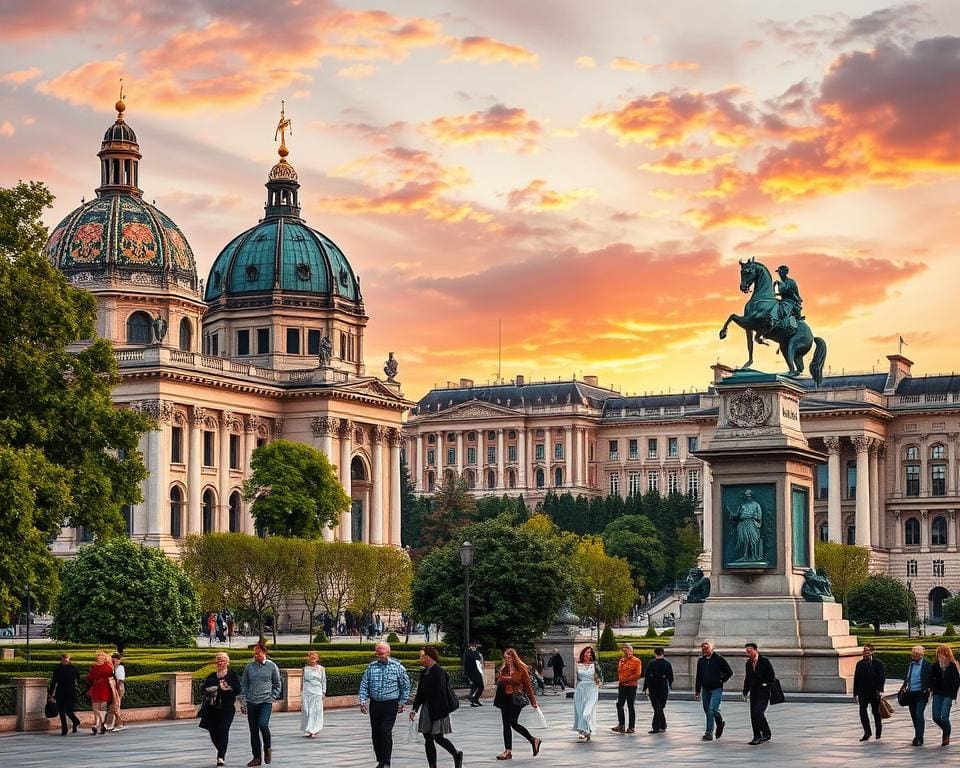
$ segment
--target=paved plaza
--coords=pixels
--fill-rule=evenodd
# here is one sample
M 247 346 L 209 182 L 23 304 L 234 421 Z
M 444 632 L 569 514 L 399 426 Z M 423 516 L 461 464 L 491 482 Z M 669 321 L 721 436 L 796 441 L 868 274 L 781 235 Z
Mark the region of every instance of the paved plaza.
M 615 735 L 608 730 L 615 724 L 614 702 L 601 699 L 598 732 L 590 744 L 577 743 L 571 727 L 572 700 L 548 696 L 542 699 L 548 726 L 544 731 L 535 712 L 526 709 L 520 720 L 545 740 L 543 750 L 535 762 L 539 768 L 581 768 L 586 765 L 636 765 L 648 759 L 667 760 L 675 766 L 770 764 L 781 767 L 869 765 L 873 767 L 916 765 L 919 761 L 940 762 L 959 747 L 940 748 L 939 730 L 928 722 L 927 746 L 915 749 L 908 744 L 912 735 L 908 712 L 899 709 L 886 726 L 882 740 L 859 744 L 860 728 L 855 704 L 785 704 L 770 709 L 769 718 L 775 739 L 755 748 L 745 744 L 751 737 L 747 704 L 730 694 L 722 707 L 729 725 L 720 741 L 702 743 L 703 717 L 697 702 L 672 701 L 668 709 L 669 731 L 663 735 L 647 735 L 652 710 L 646 702 L 639 706 L 637 735 Z M 124 732 L 95 737 L 86 732 L 62 738 L 57 732 L 0 735 L 0 754 L 4 765 L 28 768 L 126 768 L 130 766 L 214 766 L 215 755 L 206 733 L 193 720 L 129 726 Z M 317 739 L 304 739 L 299 731 L 299 713 L 273 715 L 274 767 L 335 765 L 339 768 L 373 768 L 375 761 L 369 739 L 368 720 L 356 710 L 328 711 L 325 728 Z M 498 711 L 488 702 L 482 709 L 463 707 L 453 715 L 453 741 L 465 754 L 465 765 L 503 765 L 493 758 L 502 748 Z M 412 768 L 426 765 L 421 739 L 407 744 L 408 724 L 404 714 L 395 729 L 394 768 Z M 243 767 L 250 757 L 245 719 L 238 715 L 232 733 L 226 766 Z M 533 760 L 523 742 L 515 740 L 515 763 L 532 764 Z M 453 764 L 440 749 L 440 765 L 449 768 Z

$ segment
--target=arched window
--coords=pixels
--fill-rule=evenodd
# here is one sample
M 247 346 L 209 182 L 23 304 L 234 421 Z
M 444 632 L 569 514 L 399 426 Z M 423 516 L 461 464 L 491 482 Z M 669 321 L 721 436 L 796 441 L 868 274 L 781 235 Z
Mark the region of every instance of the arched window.
M 947 546 L 947 523 L 945 517 L 941 515 L 934 518 L 931 525 L 931 546 Z
M 904 522 L 904 541 L 906 546 L 919 546 L 920 542 L 920 526 L 919 521 L 915 518 L 911 517 Z
M 427 488 L 428 492 L 433 492 L 435 489 L 435 474 L 432 472 L 427 472 Z
M 915 461 L 919 460 L 919 448 L 914 445 L 905 447 L 905 454 L 904 458 L 908 461 Z
M 476 480 L 475 476 L 473 472 L 468 469 L 464 474 L 464 478 L 469 489 L 474 489 L 476 485 Z
M 489 470 L 487 473 L 487 488 L 491 488 L 491 489 L 496 487 L 496 472 L 493 470 Z
M 191 321 L 187 318 L 182 318 L 179 327 L 179 349 L 182 351 L 188 352 L 192 351 L 192 341 L 193 331 Z
M 203 494 L 202 499 L 202 530 L 204 534 L 211 533 L 214 531 L 216 502 L 213 490 L 208 488 Z
M 139 311 L 132 314 L 127 321 L 127 343 L 145 345 L 150 344 L 152 340 L 152 321 L 150 317 L 146 312 Z
M 818 528 L 818 540 L 824 542 L 829 540 L 829 531 L 828 522 L 824 520 L 819 523 Z
M 545 485 L 545 474 L 543 468 L 538 468 L 535 473 L 536 483 L 536 488 L 543 488 Z
M 181 538 L 183 534 L 183 522 L 182 518 L 183 514 L 183 494 L 181 490 L 178 486 L 173 486 L 170 490 L 169 498 L 170 504 L 170 529 L 172 538 Z
M 362 459 L 358 456 L 355 456 L 351 462 L 351 481 L 366 481 L 368 478 L 365 465 Z
M 945 457 L 945 449 L 943 444 L 936 444 L 930 447 L 930 458 L 933 460 L 943 460 Z
M 507 473 L 508 487 L 515 490 L 517 482 L 516 474 L 514 470 L 509 470 Z
M 554 471 L 554 487 L 561 487 L 563 484 L 563 471 L 561 467 L 557 467 Z
M 856 525 L 852 523 L 847 525 L 846 543 L 849 545 L 856 545 Z
M 241 512 L 242 508 L 241 503 L 241 496 L 239 491 L 234 491 L 229 498 L 229 531 L 232 533 L 240 532 L 240 528 Z

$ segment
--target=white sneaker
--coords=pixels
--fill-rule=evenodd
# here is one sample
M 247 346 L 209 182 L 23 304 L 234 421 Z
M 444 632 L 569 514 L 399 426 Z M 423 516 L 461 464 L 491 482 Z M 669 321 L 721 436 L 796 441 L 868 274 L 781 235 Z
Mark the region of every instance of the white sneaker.
M 120 726 L 116 726 L 110 730 L 116 731 L 120 731 L 124 730 L 125 726 L 123 725 L 118 725 Z

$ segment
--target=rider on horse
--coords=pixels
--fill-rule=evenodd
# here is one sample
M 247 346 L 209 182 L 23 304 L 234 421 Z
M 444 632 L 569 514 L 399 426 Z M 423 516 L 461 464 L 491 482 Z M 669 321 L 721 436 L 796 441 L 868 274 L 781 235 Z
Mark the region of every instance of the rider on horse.
M 789 332 L 795 332 L 799 321 L 805 319 L 801 314 L 802 302 L 796 281 L 788 276 L 789 270 L 788 265 L 781 265 L 776 270 L 781 279 L 774 283 L 774 288 L 779 295 L 779 300 L 772 310 L 770 318 L 770 327 L 764 332 L 756 333 L 756 341 L 765 345 L 764 336 L 779 327 Z

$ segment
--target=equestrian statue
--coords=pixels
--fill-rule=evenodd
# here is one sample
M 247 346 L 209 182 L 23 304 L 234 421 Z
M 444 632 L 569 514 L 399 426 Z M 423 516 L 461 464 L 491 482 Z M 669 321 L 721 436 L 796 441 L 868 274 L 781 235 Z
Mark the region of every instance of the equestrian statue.
M 748 359 L 740 369 L 748 369 L 752 366 L 754 342 L 765 345 L 769 339 L 779 344 L 779 350 L 789 368 L 787 376 L 800 377 L 804 370 L 803 357 L 814 347 L 814 352 L 810 365 L 810 374 L 817 386 L 821 385 L 827 350 L 826 342 L 821 338 L 814 336 L 802 313 L 802 302 L 796 281 L 788 276 L 790 267 L 783 265 L 777 268 L 780 280 L 774 281 L 766 266 L 752 258 L 747 261 L 740 261 L 740 290 L 744 293 L 752 292 L 742 315 L 731 314 L 720 330 L 720 338 L 725 339 L 731 321 L 745 330 Z

